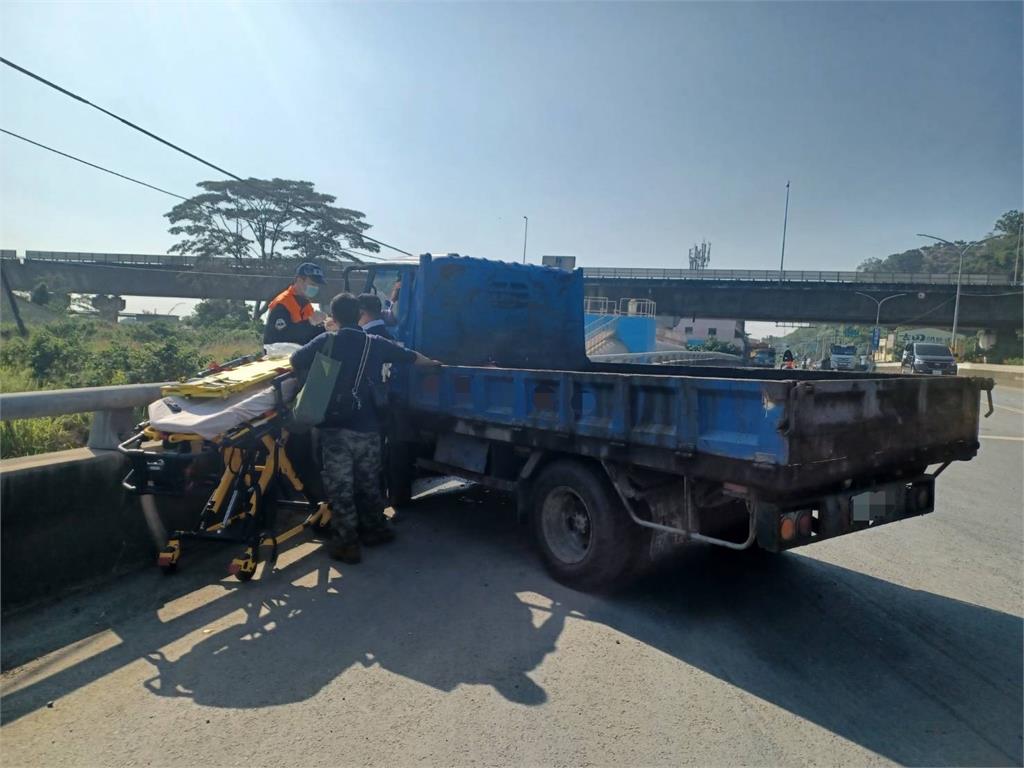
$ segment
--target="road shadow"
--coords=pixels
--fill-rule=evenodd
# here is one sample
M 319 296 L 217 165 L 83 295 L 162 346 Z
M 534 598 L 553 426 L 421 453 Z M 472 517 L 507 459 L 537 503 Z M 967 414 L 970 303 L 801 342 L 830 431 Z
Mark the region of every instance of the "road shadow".
M 419 503 L 400 515 L 399 542 L 370 552 L 362 565 L 335 570 L 318 551 L 248 585 L 231 585 L 221 598 L 164 623 L 149 612 L 114 625 L 122 644 L 3 697 L 5 723 L 142 657 L 154 666 L 145 686 L 156 695 L 190 698 L 200 705 L 227 708 L 257 708 L 308 700 L 352 666 L 375 666 L 447 693 L 462 685 L 489 685 L 508 700 L 524 706 L 542 705 L 554 695 L 530 676 L 553 650 L 567 621 L 589 621 L 611 628 L 892 760 L 909 765 L 1020 765 L 1024 631 L 1019 617 L 899 585 L 799 555 L 753 558 L 697 547 L 617 596 L 584 595 L 560 586 L 544 574 L 510 506 L 478 490 Z

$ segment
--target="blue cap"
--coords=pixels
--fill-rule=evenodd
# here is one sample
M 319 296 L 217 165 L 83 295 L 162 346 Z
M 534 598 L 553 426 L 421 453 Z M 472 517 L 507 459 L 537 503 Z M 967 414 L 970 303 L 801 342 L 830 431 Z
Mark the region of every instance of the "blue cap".
M 317 265 L 313 263 L 303 263 L 296 270 L 296 277 L 306 277 L 310 278 L 316 283 L 321 284 L 325 284 L 325 278 L 322 269 Z

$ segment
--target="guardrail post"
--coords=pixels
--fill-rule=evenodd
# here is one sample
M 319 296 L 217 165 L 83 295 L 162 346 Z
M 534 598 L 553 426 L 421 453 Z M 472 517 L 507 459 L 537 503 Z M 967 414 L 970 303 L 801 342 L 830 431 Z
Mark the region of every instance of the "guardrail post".
M 93 412 L 93 418 L 88 438 L 87 447 L 99 450 L 115 450 L 134 425 L 134 417 L 132 408 L 99 411 Z

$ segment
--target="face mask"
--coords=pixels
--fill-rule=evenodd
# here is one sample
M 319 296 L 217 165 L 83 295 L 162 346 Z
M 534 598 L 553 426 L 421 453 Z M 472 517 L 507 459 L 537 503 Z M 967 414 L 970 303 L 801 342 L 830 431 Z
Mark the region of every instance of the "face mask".
M 315 284 L 310 284 L 305 287 L 304 293 L 307 298 L 312 299 L 316 297 L 319 291 L 319 286 Z

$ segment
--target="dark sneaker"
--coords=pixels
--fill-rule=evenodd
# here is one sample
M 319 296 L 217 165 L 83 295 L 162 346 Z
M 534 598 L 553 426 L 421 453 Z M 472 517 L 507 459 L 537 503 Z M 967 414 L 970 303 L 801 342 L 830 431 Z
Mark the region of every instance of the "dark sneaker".
M 340 540 L 333 540 L 327 544 L 328 555 L 333 559 L 348 564 L 357 564 L 361 562 L 361 548 L 359 542 L 344 542 Z
M 374 546 L 390 542 L 395 539 L 395 532 L 389 527 L 381 527 L 360 533 L 360 539 L 361 543 L 367 546 Z

